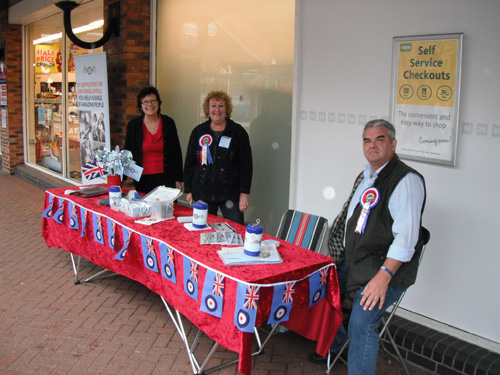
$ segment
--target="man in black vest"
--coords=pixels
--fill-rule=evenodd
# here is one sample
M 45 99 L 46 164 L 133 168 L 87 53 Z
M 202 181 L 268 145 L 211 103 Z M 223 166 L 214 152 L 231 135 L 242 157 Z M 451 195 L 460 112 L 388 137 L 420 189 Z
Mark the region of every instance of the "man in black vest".
M 336 263 L 341 291 L 344 322 L 337 334 L 331 349 L 332 353 L 338 352 L 347 338 L 345 326 L 350 340 L 347 360 L 349 374 L 375 374 L 378 350 L 378 335 L 375 330 L 386 309 L 396 301 L 407 288 L 415 282 L 418 266 L 418 261 L 423 243 L 421 224 L 426 195 L 424 178 L 416 171 L 403 163 L 395 153 L 396 143 L 394 126 L 385 120 L 374 120 L 366 123 L 363 134 L 363 150 L 368 163 L 356 180 L 353 190 L 340 215 L 336 218 L 331 231 L 329 243 L 330 252 Z M 326 363 L 326 359 L 313 352 L 309 357 L 310 361 L 316 363 Z

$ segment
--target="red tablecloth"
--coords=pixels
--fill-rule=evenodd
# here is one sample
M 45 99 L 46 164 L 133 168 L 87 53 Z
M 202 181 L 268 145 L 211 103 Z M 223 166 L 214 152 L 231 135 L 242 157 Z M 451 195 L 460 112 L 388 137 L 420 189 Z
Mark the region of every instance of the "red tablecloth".
M 221 246 L 199 244 L 200 231 L 190 232 L 176 218 L 149 226 L 134 223 L 135 219 L 101 205 L 97 201 L 105 197 L 85 198 L 64 194 L 66 188 L 48 189 L 45 196 L 44 211 L 48 205 L 50 195 L 54 201 L 52 213 L 56 212 L 60 203 L 65 208 L 61 224 L 51 218 L 43 220 L 42 234 L 48 246 L 61 248 L 88 259 L 93 263 L 137 281 L 163 297 L 170 305 L 181 313 L 206 334 L 225 348 L 239 353 L 239 371 L 245 374 L 251 373 L 251 334 L 240 331 L 234 324 L 234 316 L 238 283 L 255 284 L 261 287 L 255 326 L 266 324 L 271 308 L 274 286 L 278 283 L 297 281 L 293 305 L 289 321 L 282 324 L 297 333 L 317 342 L 316 352 L 325 356 L 342 319 L 339 288 L 336 272 L 332 259 L 280 240 L 279 252 L 284 262 L 279 264 L 239 266 L 225 266 L 216 252 Z M 174 250 L 174 259 L 177 284 L 173 283 L 157 273 L 145 268 L 141 244 L 140 233 L 166 244 Z M 201 296 L 207 268 L 226 275 L 223 313 L 220 319 L 200 310 Z M 198 302 L 185 293 L 183 283 L 183 255 L 199 263 L 199 273 Z M 309 276 L 326 266 L 329 270 L 326 288 L 326 297 L 309 308 Z M 79 208 L 77 214 L 80 225 L 78 230 L 70 228 L 69 202 L 88 211 L 85 234 L 81 237 L 82 220 Z M 92 213 L 102 214 L 104 245 L 94 241 Z M 126 227 L 131 232 L 129 247 L 122 262 L 113 257 L 124 246 L 121 226 Z M 114 250 L 109 247 L 107 240 L 108 232 L 105 221 L 110 220 L 115 223 L 115 243 Z M 176 204 L 174 208 L 174 216 L 192 216 L 192 209 Z M 230 222 L 231 226 L 244 236 L 246 227 Z M 227 221 L 219 217 L 209 215 L 208 223 Z M 158 264 L 162 264 L 162 258 L 156 253 Z M 263 239 L 275 238 L 264 234 Z

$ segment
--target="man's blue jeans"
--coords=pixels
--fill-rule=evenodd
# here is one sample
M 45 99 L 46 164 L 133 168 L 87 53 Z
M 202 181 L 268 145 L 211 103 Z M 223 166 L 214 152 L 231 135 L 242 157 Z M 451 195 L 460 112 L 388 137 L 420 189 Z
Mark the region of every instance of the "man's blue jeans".
M 338 353 L 349 336 L 350 340 L 348 354 L 348 373 L 356 375 L 367 374 L 375 374 L 378 352 L 378 344 L 379 336 L 375 331 L 384 313 L 393 303 L 397 301 L 405 289 L 401 287 L 388 289 L 383 308 L 375 307 L 372 311 L 364 310 L 360 303 L 362 297 L 361 293 L 364 289 L 364 287 L 358 290 L 354 299 L 352 311 L 348 326 L 347 335 L 343 323 L 339 328 L 331 348 L 332 353 Z M 346 270 L 344 262 L 337 266 L 337 272 L 339 280 L 340 290 L 342 294 L 346 291 Z

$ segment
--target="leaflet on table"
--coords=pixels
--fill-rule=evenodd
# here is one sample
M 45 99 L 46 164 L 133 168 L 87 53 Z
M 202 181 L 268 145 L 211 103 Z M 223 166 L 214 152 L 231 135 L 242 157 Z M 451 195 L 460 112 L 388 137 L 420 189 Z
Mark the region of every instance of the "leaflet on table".
M 184 227 L 190 231 L 194 231 L 205 230 L 209 229 L 212 230 L 212 229 L 209 225 L 205 225 L 205 227 L 199 228 L 194 227 L 193 224 L 194 223 L 186 222 L 188 223 L 184 223 Z
M 223 222 L 219 223 L 210 223 L 209 225 L 218 232 L 236 232 L 236 231 L 232 226 L 227 223 Z
M 200 244 L 205 245 L 203 244 L 218 245 L 230 245 L 239 246 L 243 245 L 243 240 L 241 234 L 236 233 L 232 232 L 206 232 L 204 233 L 200 233 Z
M 164 218 L 160 218 L 147 217 L 134 221 L 136 223 L 146 225 L 151 225 L 168 220 L 172 219 L 175 217 Z
M 274 245 L 261 245 L 261 251 L 258 257 L 246 255 L 243 247 L 231 248 L 223 248 L 217 252 L 224 264 L 229 266 L 236 265 L 246 265 L 263 264 L 284 263 L 279 253 Z

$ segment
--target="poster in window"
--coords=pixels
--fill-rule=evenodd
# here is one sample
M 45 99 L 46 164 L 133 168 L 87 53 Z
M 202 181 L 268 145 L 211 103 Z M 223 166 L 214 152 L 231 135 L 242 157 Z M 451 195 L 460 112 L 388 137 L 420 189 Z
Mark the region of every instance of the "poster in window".
M 81 163 L 82 167 L 93 161 L 96 156 L 98 151 L 104 148 L 110 150 L 110 134 L 107 65 L 105 53 L 96 53 L 76 56 L 75 57 L 76 89 L 77 95 L 80 143 Z M 106 177 L 102 177 L 89 179 L 85 173 L 82 173 L 82 184 L 94 184 L 106 182 Z
M 403 158 L 454 166 L 455 164 L 459 117 L 460 89 L 463 33 L 451 34 L 402 37 L 393 37 L 393 60 L 391 106 L 391 120 L 396 128 L 397 140 L 397 153 Z

